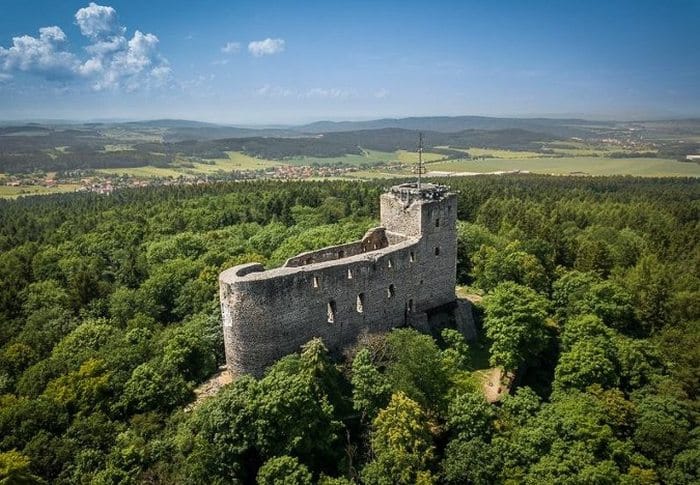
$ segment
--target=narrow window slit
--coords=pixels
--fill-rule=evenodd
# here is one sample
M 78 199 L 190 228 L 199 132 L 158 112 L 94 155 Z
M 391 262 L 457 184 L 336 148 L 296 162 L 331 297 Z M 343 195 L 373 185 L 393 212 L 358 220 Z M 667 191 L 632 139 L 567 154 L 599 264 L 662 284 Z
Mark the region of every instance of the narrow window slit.
M 347 279 L 353 279 L 353 274 L 352 269 L 348 268 L 347 271 Z
M 336 317 L 336 304 L 334 300 L 330 300 L 327 305 L 327 319 L 328 323 L 335 323 Z
M 440 247 L 435 247 L 435 251 L 434 252 L 435 256 L 439 256 L 440 254 Z
M 415 254 L 412 250 L 410 253 L 409 259 L 411 263 L 415 262 Z
M 319 278 L 318 276 L 313 276 L 313 286 L 314 288 L 318 288 L 320 287 L 320 283 Z
M 359 293 L 357 297 L 356 308 L 357 312 L 359 313 L 363 313 L 364 311 L 364 293 Z
M 390 284 L 387 290 L 387 298 L 393 298 L 395 294 L 395 288 L 393 284 Z

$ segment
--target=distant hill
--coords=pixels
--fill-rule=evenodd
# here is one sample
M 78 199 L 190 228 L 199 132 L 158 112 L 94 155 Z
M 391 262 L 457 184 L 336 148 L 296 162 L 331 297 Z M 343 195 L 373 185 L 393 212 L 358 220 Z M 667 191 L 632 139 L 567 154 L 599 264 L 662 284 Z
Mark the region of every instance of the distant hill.
M 453 117 L 441 116 L 439 117 L 414 117 L 394 119 L 390 118 L 366 121 L 345 121 L 341 122 L 321 121 L 296 127 L 298 131 L 310 133 L 323 133 L 394 128 L 452 133 L 468 130 L 505 130 L 516 129 L 544 133 L 555 136 L 566 137 L 578 136 L 583 137 L 591 135 L 594 128 L 608 127 L 613 128 L 616 122 L 609 122 L 589 121 L 581 119 L 518 118 L 500 118 L 476 116 L 457 116 Z

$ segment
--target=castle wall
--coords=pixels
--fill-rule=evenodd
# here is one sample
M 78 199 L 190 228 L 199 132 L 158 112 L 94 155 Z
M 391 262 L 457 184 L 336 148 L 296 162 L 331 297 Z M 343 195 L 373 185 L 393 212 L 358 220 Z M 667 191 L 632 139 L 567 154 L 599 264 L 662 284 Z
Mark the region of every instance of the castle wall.
M 386 230 L 382 227 L 371 229 L 363 236 L 362 240 L 353 242 L 347 244 L 323 248 L 319 250 L 306 252 L 302 253 L 287 260 L 284 267 L 294 267 L 341 259 L 370 251 L 387 247 L 389 243 L 386 236 Z
M 332 352 L 352 344 L 362 332 L 381 332 L 410 323 L 420 313 L 454 300 L 456 265 L 456 201 L 451 193 L 439 201 L 415 201 L 409 205 L 393 196 L 382 197 L 381 210 L 382 227 L 372 230 L 359 242 L 300 255 L 283 267 L 265 271 L 262 265 L 256 263 L 231 268 L 220 275 L 220 292 L 226 349 L 227 364 L 234 373 L 262 374 L 265 368 L 282 356 L 296 351 L 311 338 L 320 337 Z M 361 243 L 375 239 L 380 233 L 386 246 L 376 250 Z M 344 253 L 338 260 L 338 249 L 352 247 L 355 254 Z M 313 263 L 306 263 L 311 253 Z

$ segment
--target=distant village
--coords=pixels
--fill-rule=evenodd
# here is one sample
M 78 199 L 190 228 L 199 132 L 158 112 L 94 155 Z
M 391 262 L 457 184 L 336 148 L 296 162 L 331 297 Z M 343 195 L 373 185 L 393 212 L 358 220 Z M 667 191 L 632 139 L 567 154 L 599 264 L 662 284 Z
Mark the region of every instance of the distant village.
M 89 192 L 106 195 L 110 194 L 116 190 L 131 188 L 140 188 L 153 186 L 198 185 L 227 180 L 247 180 L 267 178 L 271 179 L 294 180 L 314 178 L 340 177 L 359 170 L 357 167 L 338 167 L 282 165 L 277 167 L 258 170 L 242 171 L 221 171 L 207 174 L 184 172 L 178 177 L 142 176 L 119 174 L 112 174 L 90 170 L 78 170 L 56 173 L 15 174 L 5 176 L 1 183 L 9 187 L 27 188 L 26 193 L 30 194 L 33 190 L 40 187 L 50 189 L 71 186 L 75 186 L 75 192 Z

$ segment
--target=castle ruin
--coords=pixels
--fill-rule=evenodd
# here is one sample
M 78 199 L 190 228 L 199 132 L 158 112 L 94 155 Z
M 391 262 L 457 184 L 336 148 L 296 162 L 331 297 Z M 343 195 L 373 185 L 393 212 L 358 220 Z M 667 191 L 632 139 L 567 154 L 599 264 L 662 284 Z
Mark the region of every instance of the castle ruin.
M 396 327 L 407 326 L 428 331 L 428 311 L 455 301 L 456 265 L 456 197 L 446 186 L 419 183 L 396 185 L 380 196 L 381 227 L 370 229 L 360 241 L 304 253 L 291 258 L 280 268 L 267 270 L 259 263 L 244 264 L 226 270 L 220 274 L 220 294 L 227 365 L 232 373 L 260 376 L 267 367 L 283 356 L 296 351 L 311 338 L 320 337 L 331 351 L 339 351 L 355 342 L 361 333 L 384 332 Z

